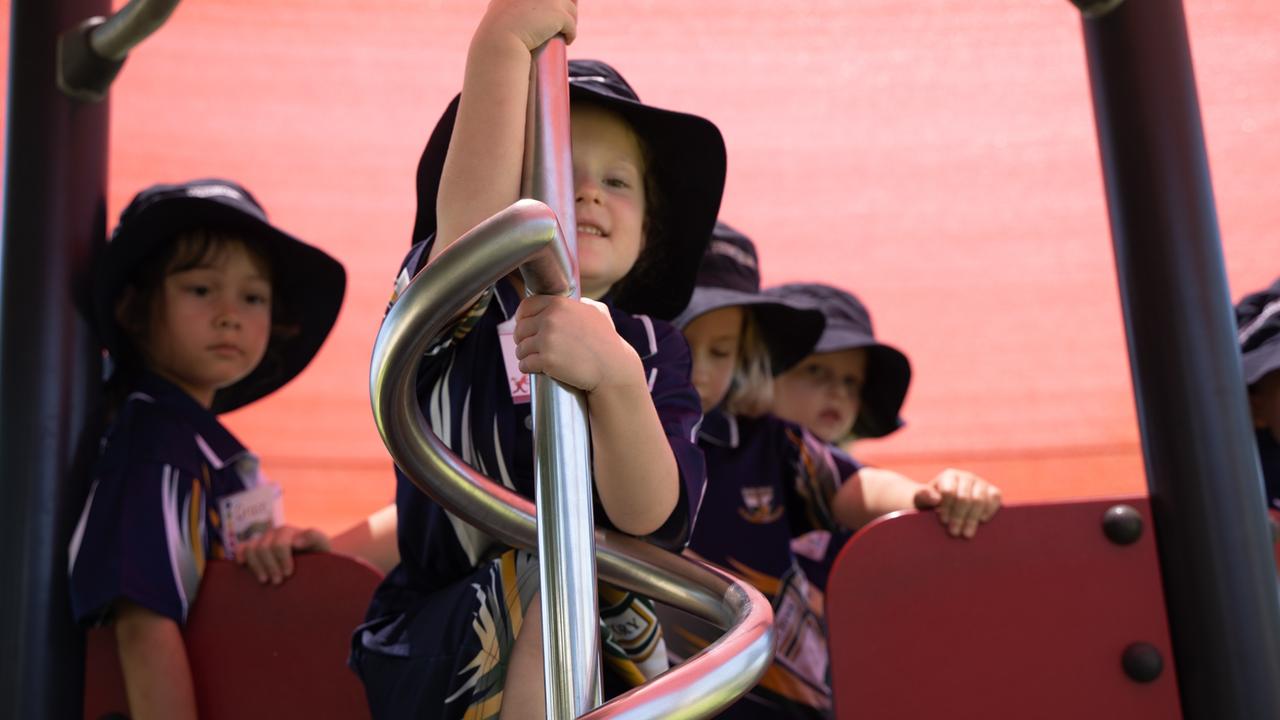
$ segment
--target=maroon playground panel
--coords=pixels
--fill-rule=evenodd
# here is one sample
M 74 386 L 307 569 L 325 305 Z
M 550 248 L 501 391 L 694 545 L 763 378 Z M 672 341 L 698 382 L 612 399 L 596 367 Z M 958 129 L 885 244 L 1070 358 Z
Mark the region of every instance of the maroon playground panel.
M 381 575 L 370 566 L 343 556 L 319 553 L 296 556 L 295 575 L 279 586 L 261 585 L 248 571 L 227 561 L 210 561 L 203 578 L 198 602 L 192 607 L 184 634 L 192 667 L 199 717 L 213 720 L 277 720 L 294 717 L 367 719 L 369 715 L 361 683 L 345 663 L 352 631 L 361 620 Z M 85 719 L 99 720 L 117 713 L 127 717 L 127 703 L 112 630 L 100 627 L 86 634 Z
M 1182 718 L 1149 505 L 1146 497 L 1121 497 L 1077 502 L 1006 507 L 969 542 L 947 538 L 933 513 L 910 513 L 878 520 L 857 534 L 840 553 L 829 578 L 827 601 L 836 715 L 839 720 L 945 717 L 949 720 L 1012 718 L 1064 720 L 1092 717 L 1171 720 Z M 1130 505 L 1142 518 L 1142 532 L 1127 546 L 1109 540 L 1103 529 L 1104 513 L 1116 505 Z M 1143 683 L 1129 678 L 1121 660 L 1128 647 L 1143 642 L 1158 651 L 1164 666 L 1154 679 Z

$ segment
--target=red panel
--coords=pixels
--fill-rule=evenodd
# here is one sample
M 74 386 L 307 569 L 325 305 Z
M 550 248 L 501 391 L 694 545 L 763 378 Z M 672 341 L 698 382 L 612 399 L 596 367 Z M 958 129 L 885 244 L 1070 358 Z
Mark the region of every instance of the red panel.
M 207 566 L 198 602 L 191 610 L 185 634 L 201 718 L 216 720 L 277 720 L 295 717 L 368 718 L 368 712 L 361 684 L 345 664 L 351 632 L 361 620 L 380 577 L 376 571 L 361 562 L 332 554 L 299 555 L 295 575 L 280 586 L 262 586 L 245 570 L 225 561 L 213 561 Z M 113 633 L 107 628 L 89 631 L 86 655 L 85 720 L 127 710 Z
M 838 558 L 828 583 L 828 608 L 837 717 L 842 720 L 910 718 L 1075 720 L 1094 717 L 1172 720 L 1181 717 L 1148 502 L 1141 496 L 1085 502 L 1007 507 L 970 542 L 947 538 L 933 514 L 908 514 L 875 522 L 854 537 Z M 1115 546 L 1102 533 L 1103 512 L 1120 501 L 1139 510 L 1145 529 L 1136 544 Z M 1165 663 L 1163 672 L 1150 684 L 1135 683 L 1122 671 L 1121 652 L 1134 641 L 1158 647 Z

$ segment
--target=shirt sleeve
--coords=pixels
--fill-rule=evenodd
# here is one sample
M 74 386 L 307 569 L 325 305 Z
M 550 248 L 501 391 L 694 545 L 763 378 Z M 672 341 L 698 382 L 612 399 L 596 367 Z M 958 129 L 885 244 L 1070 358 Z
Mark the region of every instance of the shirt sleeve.
M 678 552 L 687 545 L 706 484 L 706 469 L 703 454 L 696 444 L 696 435 L 702 419 L 700 399 L 691 383 L 691 359 L 689 349 L 681 333 L 669 324 L 643 318 L 651 350 L 647 355 L 642 343 L 639 348 L 654 403 L 679 470 L 680 496 L 673 512 L 660 528 L 645 538 L 651 543 Z
M 841 532 L 849 530 L 836 520 L 833 507 L 833 502 L 836 492 L 846 479 L 859 470 L 860 466 L 853 458 L 835 449 L 803 428 L 792 423 L 783 423 L 783 435 L 788 447 L 791 480 L 786 486 L 789 519 L 792 527 L 792 536 L 796 537 L 812 530 L 827 530 Z
M 76 621 L 85 624 L 98 624 L 107 621 L 114 601 L 124 598 L 184 625 L 190 605 L 195 599 L 208 555 L 206 527 L 207 508 L 206 485 L 190 473 L 167 464 L 148 462 L 128 464 L 96 475 L 69 548 L 71 601 Z

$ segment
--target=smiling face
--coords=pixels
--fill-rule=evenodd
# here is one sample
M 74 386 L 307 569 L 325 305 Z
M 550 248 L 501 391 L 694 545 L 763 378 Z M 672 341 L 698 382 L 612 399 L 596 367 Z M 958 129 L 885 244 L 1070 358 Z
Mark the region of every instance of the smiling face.
M 208 408 L 216 392 L 245 378 L 261 361 L 267 348 L 271 330 L 271 286 L 265 261 L 252 252 L 239 239 L 214 243 L 199 261 L 191 266 L 167 272 L 151 303 L 150 317 L 142 345 L 149 369 L 177 385 Z
M 702 411 L 706 413 L 720 404 L 728 393 L 739 360 L 740 342 L 743 325 L 743 309 L 735 306 L 717 309 L 698 316 L 682 330 L 690 348 L 692 360 L 692 381 L 701 399 Z
M 801 425 L 826 442 L 835 443 L 845 438 L 851 433 L 860 408 L 862 389 L 866 379 L 867 353 L 864 347 L 811 355 L 775 379 L 773 411 L 776 415 Z
M 599 299 L 632 269 L 643 247 L 646 202 L 644 154 L 638 139 L 628 124 L 616 114 L 592 105 L 579 103 L 571 108 L 571 132 L 579 267 L 583 296 Z

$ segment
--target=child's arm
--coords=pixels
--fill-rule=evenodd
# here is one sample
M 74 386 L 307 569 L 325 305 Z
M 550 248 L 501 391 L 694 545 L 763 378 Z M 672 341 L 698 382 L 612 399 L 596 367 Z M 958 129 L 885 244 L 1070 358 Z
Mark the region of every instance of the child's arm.
M 1001 504 L 1001 490 L 976 475 L 962 470 L 946 469 L 927 484 L 921 484 L 893 471 L 880 468 L 863 467 L 846 481 L 837 492 L 834 502 L 834 512 L 840 522 L 850 528 L 858 528 L 885 514 L 906 509 L 937 509 L 939 518 L 952 536 L 973 538 L 980 523 L 991 520 Z
M 459 109 L 443 168 L 437 203 L 438 232 L 430 254 L 432 260 L 461 235 L 519 198 L 524 149 L 526 115 L 531 67 L 531 51 L 559 33 L 571 42 L 576 30 L 576 0 L 492 0 L 470 43 Z
M 523 301 L 516 313 L 515 339 L 522 372 L 543 373 L 587 392 L 597 493 L 610 522 L 622 532 L 642 536 L 658 530 L 672 513 L 680 497 L 679 470 L 650 394 L 641 360 L 633 348 L 616 333 L 607 309 L 598 303 L 550 296 L 533 296 Z
M 292 575 L 294 570 L 293 554 L 300 552 L 330 552 L 330 539 L 321 531 L 314 528 L 303 529 L 286 525 L 270 529 L 241 543 L 236 547 L 235 558 L 237 564 L 247 567 L 261 583 L 279 584 Z
M 196 706 L 190 668 L 180 627 L 173 620 L 122 598 L 115 603 L 115 631 L 121 665 L 125 682 L 131 717 L 137 720 L 161 719 L 166 720 L 196 719 Z
M 385 574 L 399 564 L 399 552 L 397 538 L 398 519 L 396 505 L 392 503 L 376 511 L 361 521 L 333 537 L 331 541 L 331 552 L 356 557 L 369 563 Z

